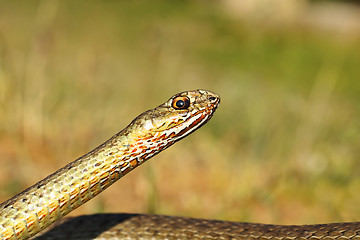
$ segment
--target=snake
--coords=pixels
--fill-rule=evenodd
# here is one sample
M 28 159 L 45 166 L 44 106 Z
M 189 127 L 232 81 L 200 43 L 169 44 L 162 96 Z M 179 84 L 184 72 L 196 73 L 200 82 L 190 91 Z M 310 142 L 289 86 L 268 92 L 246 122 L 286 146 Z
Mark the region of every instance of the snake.
M 83 204 L 97 195 L 119 179 L 155 155 L 196 130 L 203 125 L 212 117 L 220 102 L 220 98 L 216 93 L 200 89 L 178 93 L 164 103 L 139 115 L 126 127 L 99 146 L 20 193 L 0 204 L 0 240 L 27 239 L 33 236 L 57 220 Z
M 198 129 L 211 119 L 220 102 L 220 98 L 217 94 L 206 90 L 198 89 L 177 93 L 164 103 L 139 115 L 124 129 L 99 146 L 20 193 L 0 204 L 0 240 L 43 239 L 180 239 L 303 239 L 360 239 L 360 222 L 337 223 L 308 225 L 278 225 L 236 222 L 161 215 L 116 213 L 112 214 L 98 214 L 61 218 L 100 193 L 129 172 L 166 148 Z

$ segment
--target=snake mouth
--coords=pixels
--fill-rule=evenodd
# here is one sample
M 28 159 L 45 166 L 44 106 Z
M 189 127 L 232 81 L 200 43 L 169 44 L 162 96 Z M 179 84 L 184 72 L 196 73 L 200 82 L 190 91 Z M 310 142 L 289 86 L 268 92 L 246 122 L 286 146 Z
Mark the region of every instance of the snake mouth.
M 180 139 L 188 135 L 196 130 L 202 126 L 210 120 L 215 112 L 215 111 L 219 105 L 220 98 L 217 98 L 216 103 L 209 107 L 204 109 L 201 111 L 197 111 L 196 114 L 195 114 L 190 117 L 185 121 L 178 126 L 183 130 L 179 131 L 177 135 L 178 135 L 178 139 Z

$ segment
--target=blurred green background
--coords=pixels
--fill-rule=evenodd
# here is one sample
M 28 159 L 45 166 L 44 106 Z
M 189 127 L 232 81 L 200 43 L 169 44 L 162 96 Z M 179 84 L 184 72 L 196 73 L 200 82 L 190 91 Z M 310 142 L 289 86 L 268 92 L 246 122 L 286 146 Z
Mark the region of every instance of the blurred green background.
M 5 200 L 95 147 L 120 130 L 139 114 L 160 104 L 179 91 L 201 88 L 208 89 L 220 94 L 222 102 L 213 119 L 200 130 L 129 174 L 96 198 L 75 211 L 73 215 L 107 212 L 133 212 L 188 216 L 228 220 L 285 224 L 305 224 L 360 220 L 360 146 L 360 35 L 359 6 L 344 2 L 274 0 L 258 1 L 159 1 L 72 1 L 68 0 L 20 1 L 0 0 L 0 201 Z

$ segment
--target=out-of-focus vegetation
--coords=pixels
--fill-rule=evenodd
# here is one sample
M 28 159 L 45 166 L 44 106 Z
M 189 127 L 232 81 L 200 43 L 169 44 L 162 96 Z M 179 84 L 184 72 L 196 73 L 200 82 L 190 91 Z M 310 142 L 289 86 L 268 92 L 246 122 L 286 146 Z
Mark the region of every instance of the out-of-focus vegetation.
M 205 88 L 221 94 L 222 102 L 213 119 L 202 129 L 137 169 L 99 196 L 74 212 L 75 215 L 99 212 L 142 212 L 244 221 L 292 224 L 360 220 L 360 96 L 360 49 L 359 32 L 323 31 L 307 22 L 303 24 L 299 16 L 289 24 L 278 20 L 273 26 L 267 18 L 255 19 L 237 18 L 219 1 L 62 1 L 51 0 L 47 1 L 0 1 L 0 201 L 5 200 L 95 147 L 128 124 L 136 115 L 163 102 L 174 93 L 188 89 Z

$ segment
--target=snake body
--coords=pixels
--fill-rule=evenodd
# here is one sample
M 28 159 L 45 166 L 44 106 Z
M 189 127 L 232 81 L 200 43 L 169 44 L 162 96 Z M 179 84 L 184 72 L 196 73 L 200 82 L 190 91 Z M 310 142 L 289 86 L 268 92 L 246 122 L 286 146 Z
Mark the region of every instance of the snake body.
M 136 118 L 124 129 L 103 144 L 10 199 L 0 204 L 0 239 L 4 240 L 17 239 L 28 239 L 58 220 L 53 226 L 35 237 L 37 239 L 207 239 L 360 239 L 360 222 L 294 226 L 257 224 L 155 215 L 137 214 L 102 214 L 59 219 L 65 215 L 94 197 L 120 178 L 142 163 L 186 136 L 205 124 L 213 115 L 219 104 L 220 100 L 218 95 L 209 91 L 201 90 L 194 90 L 176 94 L 163 104 L 140 115 Z
M 304 240 L 327 239 L 360 239 L 360 230 L 359 223 L 340 223 L 309 225 L 278 225 L 247 223 L 180 217 L 158 215 L 136 214 L 98 214 L 94 215 L 87 215 L 71 218 L 65 218 L 56 223 L 55 226 L 33 240 L 43 240 L 50 239 L 54 240 L 67 239 L 95 239 L 100 240 L 109 239 L 113 240 L 128 239 L 157 239 L 161 240 L 170 239 L 205 239 L 209 240 L 222 239 L 236 239 L 243 240 L 254 239 L 263 240 L 267 239 L 280 240 L 300 239 Z

